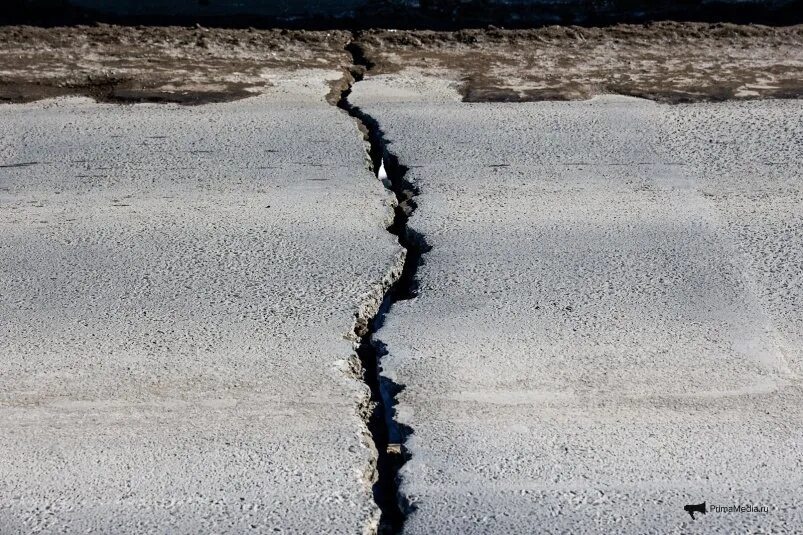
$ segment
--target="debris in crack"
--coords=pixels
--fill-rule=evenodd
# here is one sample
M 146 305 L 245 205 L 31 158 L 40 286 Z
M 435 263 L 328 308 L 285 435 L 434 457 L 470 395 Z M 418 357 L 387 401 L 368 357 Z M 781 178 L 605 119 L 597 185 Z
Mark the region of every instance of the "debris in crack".
M 409 228 L 407 224 L 410 216 L 416 208 L 415 198 L 419 191 L 405 177 L 407 168 L 400 164 L 397 157 L 388 151 L 384 134 L 377 121 L 348 100 L 353 85 L 361 80 L 373 65 L 367 59 L 355 37 L 345 48 L 352 56 L 353 62 L 340 85 L 334 87 L 329 99 L 356 120 L 360 130 L 368 139 L 369 168 L 396 197 L 394 217 L 387 230 L 396 236 L 405 252 L 380 285 L 373 289 L 381 293 L 381 299 L 374 298 L 371 305 L 362 307 L 357 314 L 353 332 L 361 369 L 358 374 L 370 388 L 371 398 L 369 404 L 361 406 L 360 411 L 370 432 L 377 454 L 373 493 L 381 514 L 376 531 L 380 533 L 400 533 L 410 507 L 399 493 L 398 471 L 408 458 L 404 446 L 405 440 L 412 430 L 394 420 L 395 398 L 404 388 L 381 375 L 381 359 L 387 352 L 383 343 L 372 337 L 395 302 L 413 298 L 417 294 L 416 273 L 423 255 L 429 248 L 423 236 Z M 338 99 L 333 98 L 336 89 L 341 91 Z

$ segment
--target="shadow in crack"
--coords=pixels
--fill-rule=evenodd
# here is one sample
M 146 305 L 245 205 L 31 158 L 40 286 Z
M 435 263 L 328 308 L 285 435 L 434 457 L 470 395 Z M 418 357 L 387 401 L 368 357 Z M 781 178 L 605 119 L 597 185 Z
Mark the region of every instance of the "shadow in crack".
M 382 375 L 380 361 L 387 353 L 384 343 L 373 339 L 370 334 L 363 338 L 357 350 L 363 370 L 363 380 L 370 387 L 372 410 L 367 422 L 377 453 L 377 478 L 372 489 L 374 500 L 380 508 L 381 514 L 378 534 L 393 534 L 401 532 L 407 515 L 413 510 L 406 497 L 399 492 L 399 471 L 409 458 L 405 445 L 407 438 L 414 432 L 411 427 L 397 422 L 394 417 L 398 394 L 405 390 L 403 386 Z
M 353 57 L 353 65 L 344 74 L 343 81 L 333 86 L 328 100 L 358 121 L 359 128 L 368 140 L 369 168 L 396 198 L 393 221 L 387 228 L 388 232 L 396 236 L 401 247 L 407 251 L 399 278 L 386 292 L 375 315 L 364 323 L 364 328 L 357 332 L 359 342 L 357 351 L 362 367 L 363 381 L 369 386 L 371 394 L 371 409 L 367 422 L 377 453 L 377 479 L 373 488 L 374 498 L 381 511 L 379 533 L 401 533 L 406 517 L 412 509 L 411 504 L 399 491 L 399 470 L 410 457 L 404 446 L 413 429 L 395 420 L 397 397 L 405 388 L 382 373 L 382 358 L 389 354 L 385 344 L 374 338 L 374 334 L 379 330 L 396 302 L 418 297 L 419 284 L 416 275 L 418 269 L 423 263 L 422 255 L 431 249 L 423 235 L 408 226 L 409 219 L 417 207 L 416 198 L 419 194 L 418 187 L 407 179 L 408 168 L 400 164 L 398 158 L 388 149 L 389 143 L 376 119 L 348 101 L 352 88 L 373 65 L 366 58 L 361 47 L 352 41 L 345 48 Z M 384 167 L 385 172 L 380 176 L 380 170 Z M 337 98 L 337 88 L 341 92 Z

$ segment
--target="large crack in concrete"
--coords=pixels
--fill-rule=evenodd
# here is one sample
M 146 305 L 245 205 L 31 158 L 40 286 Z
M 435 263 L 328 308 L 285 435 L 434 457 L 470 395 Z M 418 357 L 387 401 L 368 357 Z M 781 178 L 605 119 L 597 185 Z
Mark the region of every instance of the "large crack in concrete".
M 375 119 L 350 102 L 349 98 L 353 85 L 361 81 L 372 65 L 366 58 L 355 37 L 345 48 L 354 59 L 343 79 L 330 93 L 329 100 L 356 120 L 358 127 L 368 142 L 367 166 L 395 197 L 394 215 L 387 227 L 388 232 L 396 236 L 404 252 L 396 258 L 382 283 L 375 286 L 371 295 L 357 313 L 353 333 L 359 369 L 354 372 L 370 388 L 370 399 L 361 402 L 359 410 L 369 432 L 376 451 L 375 466 L 370 469 L 374 498 L 380 511 L 380 519 L 368 530 L 383 534 L 401 533 L 410 506 L 399 492 L 399 470 L 409 457 L 403 446 L 412 429 L 395 421 L 395 398 L 404 387 L 381 375 L 381 359 L 387 352 L 384 344 L 374 336 L 395 302 L 415 297 L 417 293 L 416 274 L 422 256 L 429 248 L 423 236 L 408 227 L 409 217 L 416 208 L 415 198 L 419 190 L 405 178 L 407 170 L 390 151 L 382 129 Z

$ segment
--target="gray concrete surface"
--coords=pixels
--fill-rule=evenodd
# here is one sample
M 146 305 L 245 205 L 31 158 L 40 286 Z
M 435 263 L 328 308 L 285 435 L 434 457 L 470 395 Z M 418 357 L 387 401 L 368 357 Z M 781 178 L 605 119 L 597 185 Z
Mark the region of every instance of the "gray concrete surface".
M 372 448 L 356 409 L 367 388 L 346 371 L 353 343 L 345 338 L 370 287 L 384 277 L 398 250 L 383 225 L 391 213 L 385 188 L 366 170 L 362 141 L 351 119 L 324 101 L 325 80 L 340 73 L 319 73 L 281 76 L 264 95 L 233 103 L 191 107 L 168 105 L 109 106 L 78 98 L 0 107 L 0 459 L 0 532 L 5 533 L 184 533 L 301 532 L 358 533 L 375 522 L 377 513 L 370 490 Z
M 387 347 L 382 374 L 406 388 L 398 395 L 397 420 L 413 429 L 406 446 L 411 456 L 401 471 L 401 492 L 412 507 L 405 526 L 407 533 L 633 533 L 794 532 L 803 521 L 803 391 L 803 187 L 803 109 L 797 100 L 671 106 L 610 95 L 580 102 L 467 104 L 448 80 L 405 73 L 358 82 L 349 100 L 376 119 L 420 193 L 410 224 L 432 247 L 419 271 L 419 296 L 393 305 L 375 338 Z M 84 98 L 0 106 L 0 499 L 0 532 L 176 533 L 266 531 L 356 533 L 373 530 L 379 515 L 370 492 L 372 448 L 357 410 L 367 388 L 349 373 L 355 312 L 374 306 L 378 283 L 399 263 L 399 247 L 385 228 L 391 215 L 389 194 L 365 168 L 364 146 L 351 119 L 323 100 L 330 72 L 266 73 L 266 93 L 237 102 L 196 107 L 98 104 Z M 710 513 L 691 521 L 682 506 L 706 501 Z M 723 513 L 713 506 L 766 506 L 767 512 Z
M 800 375 L 803 364 L 803 207 L 803 107 L 798 100 L 669 106 L 625 97 L 599 97 L 589 101 L 506 104 L 465 104 L 453 89 L 411 76 L 377 76 L 357 85 L 350 100 L 379 121 L 393 151 L 421 191 L 410 223 L 431 245 L 419 272 L 419 297 L 395 304 L 376 336 L 388 347 L 382 374 L 405 387 L 398 397 L 397 420 L 413 429 L 407 445 L 411 458 L 401 470 L 401 492 L 412 505 L 406 533 L 629 533 L 796 532 L 803 521 L 803 417 Z M 711 505 L 768 507 L 768 513 L 730 513 L 711 511 Z M 682 506 L 706 501 L 710 513 L 692 521 Z

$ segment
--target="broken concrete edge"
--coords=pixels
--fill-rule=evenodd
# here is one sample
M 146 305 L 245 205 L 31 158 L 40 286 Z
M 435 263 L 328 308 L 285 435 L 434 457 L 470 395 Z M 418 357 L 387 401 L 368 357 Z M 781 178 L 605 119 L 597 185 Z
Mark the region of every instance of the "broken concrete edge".
M 383 311 L 387 310 L 393 289 L 400 281 L 407 257 L 407 250 L 400 247 L 392 259 L 385 275 L 364 294 L 356 312 L 354 322 L 346 337 L 352 341 L 354 350 L 349 361 L 348 376 L 364 385 L 363 394 L 357 405 L 357 413 L 363 424 L 363 440 L 374 456 L 364 475 L 364 480 L 371 487 L 378 513 L 368 521 L 365 533 L 398 533 L 397 492 L 396 480 L 397 469 L 392 458 L 394 445 L 390 443 L 387 422 L 392 407 L 385 406 L 386 395 L 382 391 L 379 371 L 381 355 L 373 340 L 375 325 Z
M 367 473 L 373 483 L 374 499 L 381 512 L 375 532 L 385 534 L 401 533 L 407 516 L 411 508 L 406 498 L 399 491 L 399 471 L 408 459 L 404 444 L 413 430 L 395 420 L 396 395 L 405 388 L 382 374 L 381 359 L 388 353 L 383 342 L 373 337 L 398 301 L 410 299 L 416 295 L 416 273 L 421 261 L 421 255 L 425 250 L 423 237 L 408 227 L 409 218 L 416 208 L 415 200 L 418 190 L 405 179 L 407 168 L 399 164 L 397 157 L 388 150 L 384 133 L 379 123 L 349 100 L 354 85 L 362 81 L 373 65 L 364 55 L 361 49 L 352 42 L 345 47 L 352 57 L 352 64 L 344 70 L 342 80 L 332 84 L 330 94 L 327 100 L 352 118 L 364 140 L 365 166 L 383 185 L 392 198 L 388 205 L 393 211 L 383 222 L 388 233 L 396 238 L 399 248 L 385 276 L 366 293 L 355 315 L 355 320 L 349 337 L 354 341 L 355 354 L 352 375 L 361 379 L 368 387 L 371 397 L 360 402 L 358 411 L 372 440 L 375 462 Z
M 381 351 L 373 339 L 373 334 L 382 316 L 390 307 L 394 290 L 402 279 L 408 258 L 407 250 L 399 239 L 399 248 L 393 257 L 384 276 L 364 294 L 356 311 L 353 325 L 347 336 L 353 343 L 354 351 L 349 362 L 349 375 L 364 385 L 363 394 L 357 405 L 357 413 L 363 424 L 363 439 L 373 454 L 372 462 L 364 474 L 365 481 L 371 488 L 377 511 L 364 526 L 364 533 L 377 534 L 400 533 L 404 520 L 398 495 L 398 456 L 390 442 L 393 407 L 380 378 L 380 368 Z M 378 180 L 378 167 L 373 157 L 377 149 L 370 127 L 354 111 L 348 100 L 353 85 L 362 79 L 365 69 L 355 61 L 348 68 L 344 68 L 342 78 L 330 82 L 330 90 L 325 100 L 349 116 L 353 121 L 363 141 L 365 168 Z M 385 229 L 392 234 L 398 218 L 398 202 L 391 187 L 383 179 L 382 184 L 388 192 L 387 214 L 382 222 Z
M 579 87 L 570 91 L 558 88 L 514 90 L 477 77 L 464 77 L 452 84 L 460 101 L 467 103 L 518 103 L 552 101 L 586 101 L 602 95 L 615 95 L 638 98 L 668 104 L 713 103 L 734 100 L 746 101 L 755 100 L 797 99 L 803 98 L 803 84 L 799 87 L 782 87 L 763 90 L 754 95 L 736 96 L 732 90 L 723 88 L 696 94 L 648 88 L 643 89 L 627 90 L 614 86 L 602 85 Z M 164 91 L 139 87 L 126 88 L 116 84 L 101 84 L 89 86 L 70 86 L 54 87 L 41 84 L 11 84 L 0 80 L 0 104 L 25 104 L 67 97 L 88 97 L 99 103 L 123 105 L 146 104 L 171 104 L 189 106 L 225 103 L 256 97 L 270 90 L 273 84 L 266 82 L 260 86 L 244 85 L 238 87 L 230 86 L 226 91 Z M 329 104 L 336 104 L 343 82 L 339 79 L 328 83 L 330 89 L 323 98 Z M 347 67 L 342 67 L 342 72 L 351 75 Z M 417 77 L 427 77 L 418 73 L 412 74 Z M 404 76 L 404 71 L 394 73 Z

